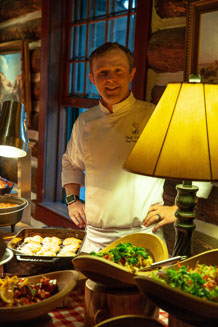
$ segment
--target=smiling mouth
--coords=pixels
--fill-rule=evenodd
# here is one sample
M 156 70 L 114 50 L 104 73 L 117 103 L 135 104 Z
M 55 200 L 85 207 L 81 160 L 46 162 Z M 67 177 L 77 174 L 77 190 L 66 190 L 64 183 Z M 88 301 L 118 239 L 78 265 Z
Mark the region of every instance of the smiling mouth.
M 115 87 L 106 87 L 106 90 L 110 92 L 110 91 L 114 91 L 119 89 L 119 87 L 117 86 Z

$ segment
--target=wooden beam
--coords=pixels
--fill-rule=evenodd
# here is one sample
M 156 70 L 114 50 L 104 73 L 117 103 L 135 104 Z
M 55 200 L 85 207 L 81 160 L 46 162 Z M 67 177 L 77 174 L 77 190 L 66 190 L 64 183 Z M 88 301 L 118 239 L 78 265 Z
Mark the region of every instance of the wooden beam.
M 32 1 L 26 0 L 9 0 L 5 1 L 1 1 L 0 12 L 0 22 L 6 21 L 14 18 L 15 17 L 27 15 L 28 13 L 37 11 L 41 9 L 41 4 L 42 0 L 30 0 Z
M 1 28 L 0 33 L 0 42 L 7 42 L 17 40 L 25 40 L 23 39 L 32 40 L 37 40 L 41 38 L 41 18 L 38 18 L 31 21 L 28 21 L 24 23 L 17 23 L 13 25 L 6 27 Z
M 136 18 L 135 41 L 135 45 L 138 45 L 138 47 L 135 46 L 134 57 L 134 65 L 136 68 L 136 74 L 133 81 L 132 88 L 133 93 L 136 98 L 141 100 L 145 100 L 146 84 L 147 80 L 147 48 L 150 35 L 151 16 L 152 8 L 152 0 L 148 0 L 146 1 L 142 0 L 138 0 L 137 5 Z M 140 41 L 143 39 L 143 42 Z

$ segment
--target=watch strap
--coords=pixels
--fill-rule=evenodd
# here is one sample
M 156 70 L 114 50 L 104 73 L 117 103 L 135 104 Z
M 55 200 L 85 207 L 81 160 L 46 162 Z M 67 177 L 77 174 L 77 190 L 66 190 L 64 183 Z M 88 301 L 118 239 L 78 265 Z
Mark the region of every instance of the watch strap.
M 67 196 L 66 199 L 66 204 L 68 205 L 78 200 L 79 200 L 79 196 L 77 195 L 71 194 Z

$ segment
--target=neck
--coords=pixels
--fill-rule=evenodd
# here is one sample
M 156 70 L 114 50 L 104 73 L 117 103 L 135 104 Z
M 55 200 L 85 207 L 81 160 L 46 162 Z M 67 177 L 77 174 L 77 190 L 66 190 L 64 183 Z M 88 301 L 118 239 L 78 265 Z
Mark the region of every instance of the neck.
M 113 113 L 113 106 L 117 104 L 118 103 L 114 103 L 113 105 L 111 104 L 105 103 L 102 97 L 101 100 L 100 100 L 102 104 L 105 108 L 107 108 L 110 113 Z M 128 94 L 124 99 L 121 100 L 123 101 L 117 102 L 120 103 L 122 102 L 129 97 L 130 93 L 130 90 Z
M 113 113 L 113 105 L 112 105 L 105 103 L 103 99 L 101 98 L 100 102 L 101 102 L 104 107 L 107 108 L 110 113 Z

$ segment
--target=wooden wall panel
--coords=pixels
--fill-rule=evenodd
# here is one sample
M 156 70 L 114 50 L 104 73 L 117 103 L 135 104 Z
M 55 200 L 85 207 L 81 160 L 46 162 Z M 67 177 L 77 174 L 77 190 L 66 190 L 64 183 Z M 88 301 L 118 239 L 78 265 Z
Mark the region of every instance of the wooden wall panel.
M 36 11 L 41 9 L 41 1 L 43 0 L 8 0 L 6 1 L 1 1 L 0 10 L 0 23 L 7 20 L 12 19 L 16 17 L 22 16 L 28 13 Z

